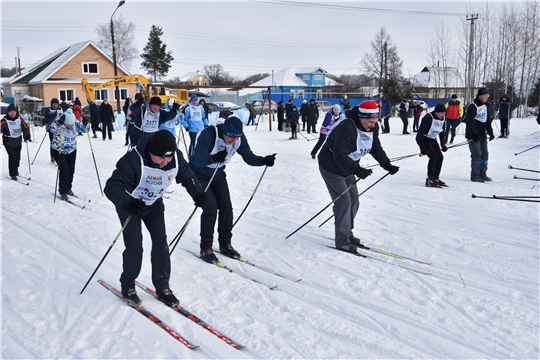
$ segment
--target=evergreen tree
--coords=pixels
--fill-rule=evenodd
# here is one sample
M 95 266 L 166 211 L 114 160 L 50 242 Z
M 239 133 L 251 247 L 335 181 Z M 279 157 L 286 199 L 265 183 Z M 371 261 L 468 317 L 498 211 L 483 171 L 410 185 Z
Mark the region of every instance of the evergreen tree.
M 152 25 L 147 43 L 143 50 L 141 66 L 147 71 L 147 73 L 152 75 L 154 83 L 157 79 L 157 77 L 165 76 L 168 72 L 171 66 L 171 62 L 175 59 L 172 56 L 172 51 L 166 52 L 166 44 L 163 44 L 160 38 L 163 34 L 162 28 Z

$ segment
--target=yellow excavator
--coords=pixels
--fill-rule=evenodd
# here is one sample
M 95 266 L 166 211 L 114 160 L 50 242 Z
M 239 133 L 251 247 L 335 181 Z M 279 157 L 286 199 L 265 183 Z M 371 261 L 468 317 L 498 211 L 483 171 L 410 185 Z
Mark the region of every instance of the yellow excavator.
M 180 104 L 188 103 L 189 95 L 187 90 L 175 89 L 167 90 L 163 84 L 152 84 L 144 75 L 130 75 L 116 78 L 116 79 L 101 84 L 91 85 L 86 78 L 83 78 L 81 84 L 88 102 L 95 102 L 94 91 L 99 89 L 108 88 L 113 88 L 119 85 L 136 83 L 140 84 L 140 91 L 146 100 L 153 96 L 161 97 L 160 98 L 163 105 L 167 100 L 173 98 Z

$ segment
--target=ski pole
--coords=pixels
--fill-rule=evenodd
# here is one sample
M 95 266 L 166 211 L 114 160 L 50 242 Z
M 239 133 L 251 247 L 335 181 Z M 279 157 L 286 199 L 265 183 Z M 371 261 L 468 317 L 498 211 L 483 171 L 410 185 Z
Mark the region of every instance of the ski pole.
M 169 245 L 169 248 L 174 242 L 174 245 L 170 252 L 169 256 L 170 255 L 172 254 L 184 233 L 193 217 L 198 207 L 199 206 L 195 206 L 195 207 L 191 214 L 183 226 L 178 233 L 173 239 Z M 205 193 L 207 192 L 211 184 L 213 179 L 216 174 L 219 167 L 221 163 L 217 165 L 211 178 L 205 189 Z
M 86 129 L 88 140 L 90 145 L 91 153 L 93 158 L 94 166 L 95 164 L 96 173 L 102 197 L 104 196 L 102 186 L 100 180 L 99 174 L 95 157 L 93 149 L 91 140 L 88 129 Z
M 446 147 L 449 149 L 455 147 L 457 147 L 465 145 L 469 143 L 469 140 L 456 144 L 454 144 Z
M 513 179 L 529 180 L 534 181 L 540 181 L 540 179 L 526 178 L 518 177 L 514 175 Z
M 515 157 L 516 156 L 520 154 L 533 149 L 540 146 L 540 144 L 539 144 L 537 145 L 536 145 L 532 147 L 518 153 L 515 153 Z
M 391 173 L 387 172 L 386 174 L 370 186 L 363 191 L 363 192 L 359 194 L 359 197 L 366 192 L 371 188 L 376 185 L 376 184 L 382 180 Z M 321 227 L 323 225 L 333 217 L 335 216 L 333 215 L 331 215 L 331 216 L 318 226 L 319 227 Z
M 233 224 L 233 228 L 240 219 L 246 210 L 253 198 L 255 194 L 268 167 L 269 166 L 266 166 L 251 196 L 246 205 L 237 219 Z M 277 154 L 273 154 L 274 156 Z
M 40 146 L 39 146 L 34 158 L 31 164 L 32 166 L 34 162 L 44 141 L 46 136 L 48 135 L 48 131 L 46 131 L 44 136 L 40 144 Z
M 419 153 L 415 153 L 417 154 L 414 154 L 398 157 L 390 159 L 389 158 L 390 162 L 394 162 L 402 160 L 408 158 L 417 156 L 421 156 L 421 154 Z M 366 168 L 370 168 L 378 166 L 380 166 L 380 164 L 376 164 L 372 165 L 366 166 Z
M 349 189 L 356 185 L 356 184 L 360 179 L 359 177 L 354 183 L 349 186 L 338 196 L 331 202 L 316 214 L 306 222 L 286 237 L 285 239 L 287 239 L 298 231 L 310 222 L 316 217 L 320 214 L 336 201 L 342 196 L 346 193 L 347 193 Z
M 187 145 L 187 142 L 186 144 L 184 133 L 182 125 L 180 128 L 180 131 L 182 135 L 182 139 L 185 147 L 186 153 L 186 157 L 190 157 L 189 156 Z
M 529 202 L 540 203 L 540 200 L 530 200 L 524 199 L 508 198 L 490 197 L 482 196 L 478 196 L 473 193 L 472 198 L 490 199 L 495 200 L 501 200 L 514 201 Z
M 537 132 L 534 132 L 528 135 L 526 135 L 527 137 L 536 135 L 540 133 L 540 131 L 535 131 Z
M 307 137 L 300 132 L 298 130 L 297 133 L 298 133 L 304 138 L 308 141 L 309 141 L 311 140 L 307 139 Z
M 493 195 L 494 198 L 540 198 L 540 196 L 501 196 Z
M 111 244 L 107 251 L 93 272 L 81 291 L 80 294 L 82 294 L 93 277 L 107 256 L 126 227 L 130 221 L 133 215 L 129 215 L 128 217 L 122 226 L 122 227 Z
M 527 169 L 513 167 L 510 165 L 507 167 L 510 169 L 512 169 L 531 172 L 537 173 L 540 173 L 540 171 Z
M 27 153 L 28 164 L 29 170 L 29 174 L 31 174 L 31 168 L 30 164 L 29 151 L 28 140 L 26 140 L 25 143 L 26 143 Z
M 60 133 L 59 149 L 58 154 L 57 171 L 57 175 L 55 183 L 55 187 L 53 203 L 55 203 L 56 198 L 57 196 L 57 192 L 59 180 L 59 176 L 61 161 L 62 142 L 63 138 L 63 128 Z

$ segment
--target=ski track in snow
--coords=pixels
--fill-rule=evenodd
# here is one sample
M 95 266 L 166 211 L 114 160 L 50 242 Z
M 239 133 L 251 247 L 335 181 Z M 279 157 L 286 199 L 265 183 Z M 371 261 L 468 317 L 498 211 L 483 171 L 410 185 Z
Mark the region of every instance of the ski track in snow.
M 268 123 L 245 128 L 250 146 L 257 155 L 277 154 L 275 166 L 268 169 L 246 212 L 234 228 L 233 245 L 250 261 L 302 279 L 295 283 L 217 254 L 231 269 L 244 272 L 267 283 L 278 285 L 275 291 L 204 262 L 181 249 L 198 251 L 200 208 L 195 215 L 172 256 L 171 286 L 183 307 L 220 332 L 247 348 L 239 351 L 140 290 L 144 306 L 199 349 L 189 350 L 95 282 L 101 278 L 119 287 L 123 241 L 119 239 L 82 296 L 81 289 L 121 228 L 113 205 L 101 194 L 87 136 L 78 138 L 79 145 L 73 191 L 92 201 L 73 200 L 85 206 L 83 210 L 53 198 L 56 166 L 49 161 L 48 141 L 44 142 L 33 166 L 29 187 L 3 179 L 2 190 L 2 358 L 193 358 L 198 359 L 247 358 L 459 358 L 530 359 L 539 357 L 539 204 L 471 198 L 472 192 L 478 196 L 539 195 L 537 182 L 512 179 L 514 175 L 534 178 L 537 174 L 508 169 L 508 166 L 538 170 L 539 149 L 513 155 L 537 144 L 540 136 L 527 136 L 538 129 L 533 119 L 513 119 L 511 138 L 491 141 L 488 173 L 495 181 L 482 184 L 469 182 L 470 160 L 467 145 L 446 151 L 441 177 L 450 187 L 439 190 L 424 187 L 427 157 L 416 156 L 395 162 L 401 171 L 385 179 L 362 195 L 354 232 L 366 245 L 434 263 L 430 266 L 366 251 L 367 255 L 395 264 L 434 272 L 426 276 L 374 260 L 359 258 L 318 245 L 333 243 L 314 234 L 333 238 L 333 220 L 318 228 L 332 214 L 331 206 L 290 238 L 284 239 L 331 201 L 315 161 L 309 154 L 316 141 L 286 140 L 291 134 L 268 130 Z M 226 169 L 236 219 L 252 195 L 265 167 L 249 167 L 236 155 Z M 165 203 L 165 219 L 170 242 L 193 210 L 193 202 L 180 185 L 172 185 Z M 93 148 L 103 188 L 119 157 L 125 153 L 123 131 L 115 131 L 113 141 L 93 141 Z M 381 135 L 381 143 L 390 158 L 419 153 L 413 136 Z M 143 226 L 145 252 L 139 281 L 151 286 L 150 238 Z M 377 165 L 372 176 L 358 183 L 360 193 L 386 173 Z M 27 176 L 28 166 L 24 148 L 19 171 Z M 7 177 L 7 154 L 2 150 L 2 173 Z M 376 165 L 370 155 L 362 159 L 362 166 Z M 34 130 L 38 142 L 44 136 L 43 127 Z M 40 143 L 30 143 L 31 160 Z M 465 141 L 460 128 L 455 143 Z M 393 118 L 394 129 L 402 122 Z

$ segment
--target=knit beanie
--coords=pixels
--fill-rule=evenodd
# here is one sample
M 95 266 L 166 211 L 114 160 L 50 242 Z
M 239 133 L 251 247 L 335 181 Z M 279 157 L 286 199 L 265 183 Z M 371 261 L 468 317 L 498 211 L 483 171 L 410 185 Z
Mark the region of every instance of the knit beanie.
M 13 104 L 11 104 L 7 107 L 6 112 L 7 113 L 9 113 L 11 111 L 17 111 L 17 109 L 15 105 Z
M 151 98 L 149 104 L 152 105 L 159 105 L 161 107 L 162 103 L 161 105 L 161 99 L 159 97 L 155 96 Z
M 148 144 L 148 149 L 149 153 L 159 157 L 171 157 L 174 155 L 176 148 L 176 142 L 175 138 L 172 133 L 166 130 L 159 130 L 153 134 Z
M 336 104 L 332 106 L 332 111 L 335 113 L 339 114 L 341 110 L 341 109 L 340 105 Z
M 189 99 L 190 103 L 192 101 L 198 101 L 198 98 L 196 94 L 194 93 L 192 93 L 190 97 L 190 101 Z
M 363 102 L 358 106 L 358 116 L 361 120 L 363 118 L 366 119 L 377 119 L 380 117 L 378 105 L 373 101 L 369 100 L 367 100 Z
M 76 120 L 76 118 L 74 114 L 73 113 L 72 109 L 68 109 L 62 114 L 66 117 L 65 118 L 64 124 L 70 125 L 74 125 Z
M 227 118 L 224 123 L 223 126 L 223 134 L 229 137 L 235 138 L 237 137 L 241 137 L 243 133 L 243 125 L 241 121 L 238 117 L 234 116 L 230 116 L 232 117 Z
M 483 87 L 481 89 L 480 87 L 477 93 L 477 96 L 486 95 L 484 94 L 489 94 L 489 90 L 487 88 Z
M 434 112 L 445 112 L 447 111 L 446 107 L 442 104 L 437 104 L 434 109 Z

